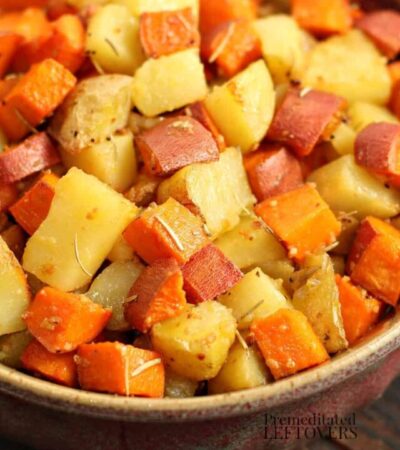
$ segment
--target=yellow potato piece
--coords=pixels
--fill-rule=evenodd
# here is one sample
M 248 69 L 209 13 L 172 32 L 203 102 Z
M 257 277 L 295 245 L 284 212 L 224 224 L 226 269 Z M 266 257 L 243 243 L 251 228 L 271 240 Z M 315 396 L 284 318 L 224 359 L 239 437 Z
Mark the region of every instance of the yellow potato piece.
M 367 126 L 373 123 L 384 122 L 399 124 L 399 120 L 385 107 L 366 102 L 359 101 L 354 103 L 350 106 L 348 110 L 348 114 L 350 119 L 350 124 L 354 130 L 358 133 L 364 129 Z

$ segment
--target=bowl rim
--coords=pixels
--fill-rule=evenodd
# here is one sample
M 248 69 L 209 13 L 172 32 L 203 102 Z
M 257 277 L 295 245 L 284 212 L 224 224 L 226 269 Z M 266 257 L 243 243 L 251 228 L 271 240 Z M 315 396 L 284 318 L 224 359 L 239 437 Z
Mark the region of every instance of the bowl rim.
M 0 391 L 4 394 L 52 409 L 102 419 L 132 422 L 178 422 L 207 420 L 247 415 L 263 411 L 306 398 L 330 388 L 379 364 L 391 353 L 400 348 L 400 309 L 396 314 L 382 322 L 370 335 L 354 347 L 333 358 L 328 362 L 293 376 L 261 387 L 230 393 L 184 399 L 159 399 L 129 398 L 83 391 L 57 385 L 53 383 L 35 378 L 0 364 Z

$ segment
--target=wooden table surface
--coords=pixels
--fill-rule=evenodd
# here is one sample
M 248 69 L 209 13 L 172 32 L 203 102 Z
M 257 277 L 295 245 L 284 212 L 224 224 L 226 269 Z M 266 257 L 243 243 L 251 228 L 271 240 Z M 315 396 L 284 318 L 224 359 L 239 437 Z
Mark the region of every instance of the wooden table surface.
M 346 441 L 334 441 L 327 440 L 317 441 L 312 443 L 300 445 L 298 450 L 400 450 L 400 378 L 398 378 L 387 391 L 383 398 L 361 412 L 356 412 L 356 421 L 358 433 L 358 440 Z M 39 449 L 33 449 L 0 439 L 0 450 L 41 450 Z

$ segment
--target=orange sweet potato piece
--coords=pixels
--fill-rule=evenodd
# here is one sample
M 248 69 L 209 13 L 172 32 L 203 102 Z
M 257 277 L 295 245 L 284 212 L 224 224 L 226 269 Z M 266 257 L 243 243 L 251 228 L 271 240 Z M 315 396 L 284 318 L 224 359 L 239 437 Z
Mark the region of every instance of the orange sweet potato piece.
M 22 37 L 15 33 L 8 32 L 0 34 L 0 78 L 2 78 L 7 72 L 11 64 L 13 58 L 21 41 L 22 41 Z
M 164 397 L 165 373 L 163 364 L 158 354 L 154 352 L 115 342 L 103 342 L 105 343 L 86 344 L 79 347 L 76 359 L 78 370 L 79 381 L 82 388 L 91 391 L 103 392 L 127 396 L 137 396 L 155 398 Z
M 31 236 L 36 231 L 47 216 L 55 193 L 55 186 L 58 180 L 57 176 L 51 173 L 45 173 L 34 185 L 34 186 L 25 193 L 9 210 L 19 225 Z
M 203 37 L 202 46 L 202 55 L 205 60 L 210 63 L 216 63 L 217 68 L 220 75 L 227 78 L 231 78 L 244 69 L 251 63 L 262 57 L 261 46 L 260 40 L 252 27 L 251 22 L 242 20 L 240 21 L 233 21 L 224 23 L 215 28 Z
M 269 139 L 286 145 L 294 150 L 298 156 L 306 156 L 310 154 L 321 140 L 328 139 L 339 124 L 341 115 L 346 106 L 346 101 L 340 97 L 327 93 L 315 90 L 290 88 L 278 109 L 268 132 Z
M 397 305 L 400 295 L 400 231 L 383 221 L 373 217 L 367 217 L 360 225 L 348 259 L 347 269 L 352 281 L 365 289 L 373 296 L 393 306 Z
M 341 225 L 329 207 L 321 197 L 317 190 L 312 185 L 306 184 L 298 189 L 270 198 L 259 204 L 255 207 L 255 211 L 273 231 L 276 235 L 284 244 L 287 248 L 289 252 L 289 256 L 298 261 L 302 261 L 306 255 L 319 251 L 335 242 L 337 237 L 341 231 Z
M 260 150 L 247 154 L 244 159 L 244 164 L 248 177 L 252 191 L 260 202 L 270 197 L 281 194 L 300 187 L 303 183 L 302 169 L 299 162 L 285 147 L 274 145 L 263 145 Z
M 394 86 L 393 88 L 392 95 L 390 102 L 390 106 L 392 110 L 400 120 L 400 79 Z
M 30 7 L 31 8 L 33 7 L 42 8 L 46 6 L 48 2 L 48 0 L 0 0 L 0 9 L 6 10 L 25 9 Z
M 16 186 L 12 184 L 2 184 L 4 185 L 0 185 L 0 213 L 2 213 L 8 210 L 8 209 L 13 203 L 17 201 L 18 197 L 18 190 Z
M 186 297 L 183 288 L 183 276 L 178 264 L 175 259 L 170 258 L 157 261 L 153 264 L 145 269 L 133 285 L 128 296 L 129 301 L 125 306 L 125 317 L 132 327 L 144 333 L 148 332 L 154 324 L 178 315 L 183 311 L 186 305 Z
M 52 142 L 46 133 L 42 132 L 33 135 L 15 147 L 11 148 L 0 154 L 0 183 L 9 184 L 19 181 L 28 176 L 57 164 L 60 162 L 60 157 Z
M 396 62 L 389 63 L 387 67 L 389 71 L 390 76 L 392 80 L 393 84 L 400 80 L 400 61 L 394 61 Z
M 14 254 L 19 261 L 22 259 L 22 258 L 26 243 L 26 235 L 23 230 L 19 225 L 12 225 L 1 232 L 1 238 L 5 241 L 7 245 Z
M 353 20 L 352 12 L 349 0 L 291 0 L 292 10 L 292 14 L 301 27 L 310 32 L 318 36 L 326 36 L 338 33 L 345 33 L 350 30 Z
M 343 277 L 336 275 L 336 281 L 339 291 L 339 296 L 343 321 L 347 340 L 351 345 L 366 334 L 372 326 L 376 324 L 383 309 L 383 303 L 376 299 L 367 295 L 367 293 L 352 283 L 348 277 Z
M 358 164 L 379 175 L 397 178 L 398 183 L 400 184 L 400 125 L 382 122 L 380 123 L 374 123 L 369 125 L 361 131 L 357 137 L 355 144 L 355 157 Z
M 268 317 L 254 320 L 251 326 L 251 330 L 259 347 L 267 365 L 276 380 L 292 375 L 300 371 L 320 364 L 329 359 L 329 355 L 314 331 L 304 314 L 299 311 L 288 309 L 281 309 Z
M 201 219 L 193 214 L 185 207 L 174 199 L 171 198 L 161 205 L 151 206 L 145 210 L 143 214 L 132 222 L 124 232 L 124 237 L 127 242 L 143 260 L 150 264 L 160 259 L 174 258 L 179 264 L 183 264 L 190 259 L 190 257 L 209 242 L 202 225 Z
M 169 11 L 151 12 L 145 13 L 140 16 L 140 38 L 142 46 L 147 56 L 151 58 L 157 58 L 190 48 L 199 46 L 200 42 L 200 36 L 197 27 L 196 21 L 191 8 L 187 8 L 176 11 Z
M 202 35 L 212 30 L 219 25 L 226 22 L 234 20 L 254 20 L 257 16 L 258 0 L 220 0 L 216 1 L 204 0 L 200 0 L 200 27 Z
M 183 267 L 182 270 L 184 281 L 184 289 L 186 292 L 189 300 L 193 303 L 198 303 L 203 301 L 212 300 L 226 292 L 237 283 L 239 282 L 243 275 L 239 268 L 232 262 L 215 246 L 211 244 L 198 251 Z
M 50 287 L 45 287 L 37 293 L 24 316 L 24 319 L 28 329 L 33 336 L 52 353 L 67 353 L 73 351 L 80 345 L 91 341 L 98 336 L 106 325 L 111 316 L 111 311 L 105 309 L 93 302 L 83 295 L 78 295 L 71 293 L 65 293 Z
M 212 135 L 215 140 L 220 151 L 225 150 L 226 146 L 225 139 L 213 121 L 206 108 L 205 107 L 204 102 L 200 101 L 186 107 L 184 111 L 186 115 L 192 117 L 203 125 Z
M 162 176 L 169 175 L 178 170 L 188 165 L 195 163 L 215 161 L 219 159 L 219 151 L 215 141 L 211 133 L 196 120 L 187 116 L 177 116 L 165 120 L 149 130 L 141 133 L 135 139 L 136 145 L 143 158 L 146 170 L 150 174 Z
M 32 340 L 25 349 L 21 357 L 22 366 L 29 371 L 53 382 L 70 387 L 77 387 L 77 370 L 73 353 L 59 354 L 55 354 L 50 352 L 36 340 Z
M 24 136 L 20 134 L 21 121 L 26 128 L 25 122 L 29 123 L 31 127 L 37 126 L 57 108 L 75 85 L 77 81 L 73 74 L 66 69 L 59 63 L 52 59 L 47 59 L 32 67 L 18 82 L 5 98 L 0 108 L 0 125 L 8 137 L 12 140 L 17 140 Z
M 56 20 L 64 15 L 71 14 L 75 14 L 79 12 L 77 8 L 69 4 L 68 0 L 47 0 L 48 5 L 46 9 L 47 11 L 47 15 L 50 20 Z
M 392 58 L 396 57 L 400 52 L 400 13 L 393 10 L 381 10 L 379 11 L 375 11 L 365 15 L 359 20 L 357 21 L 356 26 L 369 36 L 373 40 L 376 45 L 387 57 Z

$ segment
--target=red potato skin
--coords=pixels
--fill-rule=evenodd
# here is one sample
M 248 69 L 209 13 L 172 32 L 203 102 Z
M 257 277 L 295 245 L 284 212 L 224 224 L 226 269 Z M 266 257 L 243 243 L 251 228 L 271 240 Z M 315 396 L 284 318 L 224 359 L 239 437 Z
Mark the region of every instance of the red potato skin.
M 357 21 L 356 26 L 369 36 L 380 50 L 389 58 L 395 58 L 400 52 L 400 14 L 393 10 L 379 10 L 363 16 L 360 20 Z
M 175 259 L 171 258 L 157 261 L 143 271 L 130 290 L 128 297 L 137 296 L 134 300 L 126 304 L 125 309 L 125 318 L 134 328 L 144 333 L 148 332 L 154 324 L 180 314 L 184 309 L 186 305 L 186 298 L 183 289 L 183 276 L 178 264 Z
M 270 197 L 281 194 L 300 187 L 304 183 L 301 165 L 299 162 L 285 147 L 264 145 L 259 151 L 245 155 L 244 163 L 252 191 L 260 203 Z
M 358 164 L 380 175 L 393 176 L 400 176 L 400 124 L 383 123 L 375 123 L 371 124 L 361 131 L 357 137 L 355 144 L 355 157 Z
M 60 157 L 53 143 L 45 132 L 40 132 L 30 137 L 18 145 L 5 151 L 4 153 L 0 154 L 0 184 L 11 184 L 35 173 L 55 165 L 61 162 Z
M 361 224 L 359 228 L 352 248 L 348 257 L 347 270 L 353 283 L 361 286 L 372 295 L 390 305 L 396 306 L 400 296 L 400 279 L 398 275 L 400 271 L 400 232 L 392 226 L 378 219 L 371 217 L 367 217 Z
M 306 92 L 298 88 L 291 88 L 287 93 L 282 103 L 276 113 L 274 119 L 268 132 L 268 139 L 278 142 L 291 148 L 298 156 L 303 157 L 308 155 L 313 151 L 315 147 L 326 135 L 328 129 L 330 135 L 339 123 L 338 118 L 346 106 L 346 100 L 331 94 L 319 91 L 313 90 Z
M 178 116 L 178 117 L 166 119 L 151 129 L 140 134 L 136 138 L 136 144 L 143 158 L 146 170 L 149 174 L 163 176 L 167 176 L 188 165 L 195 163 L 215 161 L 219 159 L 219 151 L 215 141 L 211 133 L 196 120 L 190 117 L 184 116 Z
M 204 102 L 199 101 L 185 108 L 184 113 L 188 116 L 192 117 L 199 122 L 211 133 L 215 140 L 220 151 L 224 151 L 226 147 L 226 143 L 224 138 L 213 121 L 207 110 L 204 105 Z
M 225 256 L 216 246 L 210 244 L 198 252 L 183 266 L 182 271 L 184 279 L 184 289 L 187 294 L 189 301 L 196 304 L 205 301 L 214 299 L 226 292 L 237 283 L 239 282 L 243 275 L 239 268 L 228 259 Z
M 196 21 L 191 8 L 187 8 L 177 11 L 173 11 L 153 12 L 145 13 L 140 16 L 140 38 L 142 46 L 147 56 L 151 58 L 157 58 L 194 47 L 200 46 L 200 35 L 197 29 Z

